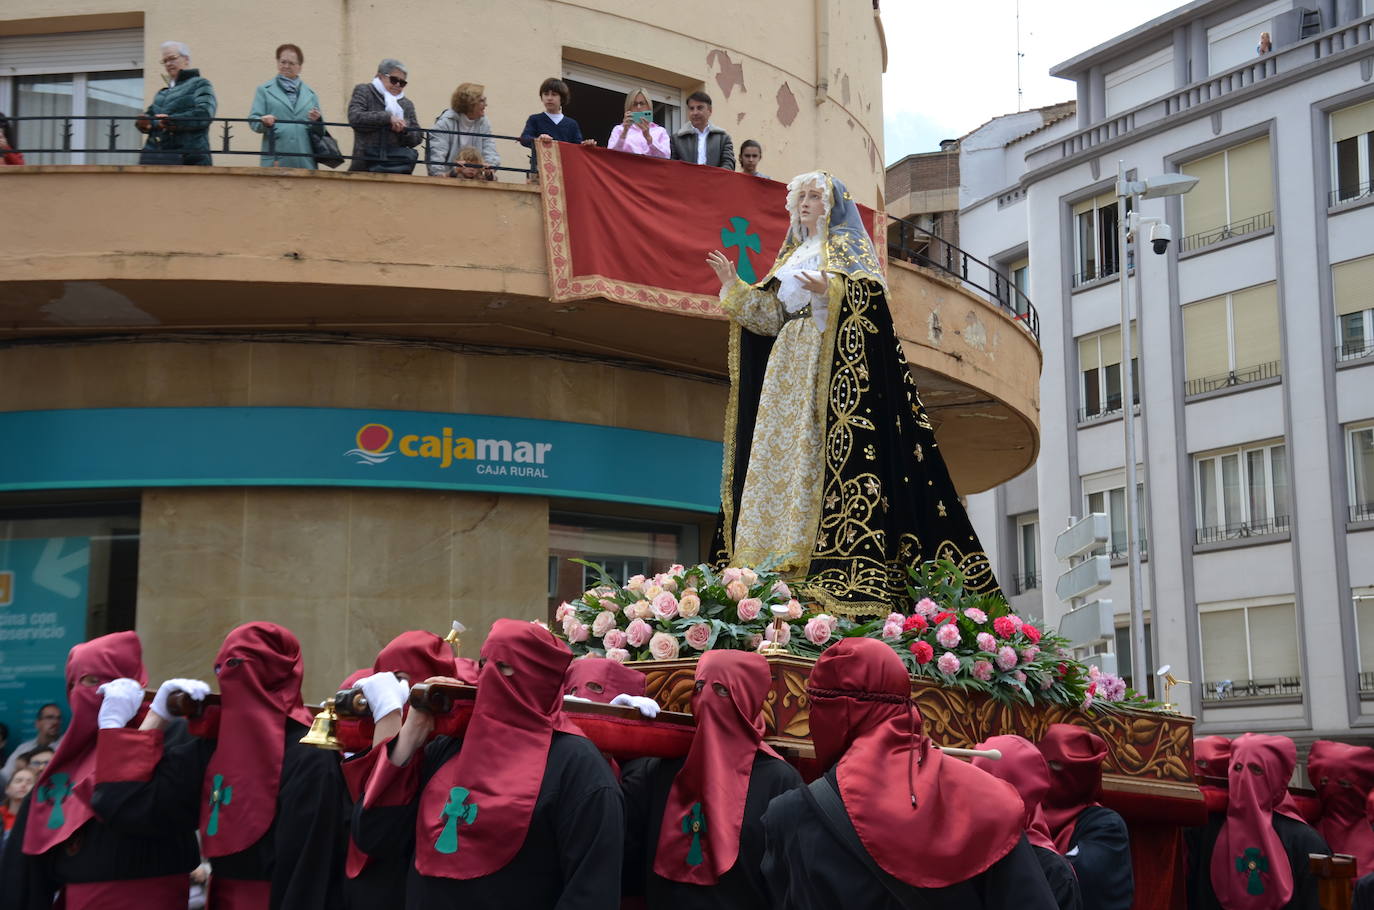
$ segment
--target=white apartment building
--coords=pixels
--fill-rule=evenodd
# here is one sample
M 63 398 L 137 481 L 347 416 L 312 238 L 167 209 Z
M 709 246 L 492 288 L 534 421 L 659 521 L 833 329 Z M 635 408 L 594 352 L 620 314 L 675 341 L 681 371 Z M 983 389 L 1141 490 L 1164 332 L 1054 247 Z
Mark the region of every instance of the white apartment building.
M 1054 538 L 1072 516 L 1105 511 L 1111 520 L 1112 586 L 1094 595 L 1114 602 L 1118 666 L 1129 675 L 1123 445 L 1116 179 L 1118 160 L 1136 180 L 1174 171 L 1202 178 L 1189 195 L 1142 202 L 1142 215 L 1166 219 L 1177 239 L 1159 256 L 1145 242 L 1126 269 L 1136 315 L 1137 471 L 1149 661 L 1193 682 L 1173 692 L 1183 711 L 1198 717 L 1198 734 L 1277 730 L 1300 738 L 1374 736 L 1374 174 L 1374 0 L 1316 0 L 1312 9 L 1287 0 L 1197 0 L 1058 65 L 1051 73 L 1077 83 L 1076 115 L 1059 121 L 1039 111 L 998 118 L 961 140 L 960 245 L 1022 286 L 1038 311 L 1044 363 L 1041 385 L 1041 446 L 1036 470 L 970 500 L 970 511 L 1013 604 L 1054 624 L 1069 607 L 1055 597 Z M 1258 53 L 1263 32 L 1273 47 Z

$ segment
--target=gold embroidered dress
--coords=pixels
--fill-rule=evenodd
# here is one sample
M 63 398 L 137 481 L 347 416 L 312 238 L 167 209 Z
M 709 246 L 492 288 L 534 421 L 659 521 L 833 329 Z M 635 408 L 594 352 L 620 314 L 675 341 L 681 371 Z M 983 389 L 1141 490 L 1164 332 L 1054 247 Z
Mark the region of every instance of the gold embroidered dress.
M 996 592 L 998 584 L 951 481 L 895 332 L 886 299 L 886 282 L 858 209 L 842 183 L 822 171 L 796 177 L 788 186 L 792 227 L 769 275 L 752 287 L 738 280 L 721 290 L 722 306 L 731 317 L 729 363 L 731 386 L 725 421 L 721 511 L 714 548 L 720 561 L 738 565 L 774 564 L 792 579 L 805 579 L 800 595 L 833 613 L 869 618 L 908 608 L 908 569 L 928 559 L 950 558 L 963 569 L 967 590 Z M 795 214 L 801 192 L 810 185 L 822 188 L 825 206 L 814 236 L 808 237 Z M 829 285 L 826 295 L 814 295 L 799 283 L 802 270 L 824 272 Z

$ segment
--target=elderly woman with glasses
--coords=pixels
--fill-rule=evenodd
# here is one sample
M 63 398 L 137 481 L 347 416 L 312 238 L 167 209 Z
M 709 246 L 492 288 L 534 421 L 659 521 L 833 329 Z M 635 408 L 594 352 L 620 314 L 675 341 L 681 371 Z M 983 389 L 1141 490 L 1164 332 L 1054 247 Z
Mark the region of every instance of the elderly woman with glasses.
M 276 49 L 277 76 L 257 88 L 250 115 L 250 124 L 254 131 L 271 135 L 271 142 L 265 134 L 262 147 L 261 167 L 289 167 L 313 169 L 318 166 L 313 155 L 310 133 L 324 134 L 323 118 L 318 97 L 313 89 L 302 81 L 303 51 L 295 44 L 283 44 Z
M 167 41 L 160 48 L 167 86 L 159 91 L 145 113 L 136 123 L 137 128 L 149 136 L 140 157 L 140 164 L 195 165 L 212 165 L 208 133 L 216 112 L 217 104 L 213 86 L 196 68 L 190 68 L 191 58 L 190 50 L 183 42 Z
M 501 165 L 490 122 L 486 117 L 487 99 L 484 85 L 466 82 L 456 88 L 451 99 L 450 108 L 441 114 L 431 129 L 428 160 L 429 176 L 469 176 L 466 172 L 460 175 L 454 165 L 462 149 L 471 147 L 478 151 L 485 167 L 483 175 L 486 180 L 495 180 L 495 168 Z
M 413 102 L 405 98 L 408 70 L 400 60 L 386 58 L 379 63 L 376 74 L 370 83 L 361 83 L 354 88 L 348 108 L 348 120 L 355 133 L 353 157 L 349 170 L 410 174 L 418 158 L 415 148 L 424 138 L 417 120 Z

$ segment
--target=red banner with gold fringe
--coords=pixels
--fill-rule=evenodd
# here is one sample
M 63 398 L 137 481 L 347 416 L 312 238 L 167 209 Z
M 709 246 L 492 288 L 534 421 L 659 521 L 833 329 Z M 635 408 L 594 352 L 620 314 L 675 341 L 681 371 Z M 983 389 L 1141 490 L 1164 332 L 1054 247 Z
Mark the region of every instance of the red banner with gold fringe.
M 710 250 L 721 249 L 735 262 L 741 278 L 751 283 L 766 274 L 787 234 L 786 184 L 716 168 L 557 142 L 537 148 L 552 302 L 598 297 L 641 307 L 725 318 L 718 305 L 718 284 L 705 259 Z M 881 258 L 886 252 L 885 233 L 873 229 L 881 215 L 861 205 L 863 216 Z

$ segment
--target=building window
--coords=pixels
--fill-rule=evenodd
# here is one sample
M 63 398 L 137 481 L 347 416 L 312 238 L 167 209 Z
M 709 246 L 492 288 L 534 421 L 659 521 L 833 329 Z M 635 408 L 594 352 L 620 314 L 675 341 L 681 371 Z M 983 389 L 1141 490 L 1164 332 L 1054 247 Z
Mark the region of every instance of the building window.
M 1356 622 L 1357 641 L 1359 658 L 1359 692 L 1366 697 L 1374 696 L 1374 589 L 1367 588 L 1353 592 L 1352 599 Z
M 1183 165 L 1180 171 L 1201 181 L 1183 197 L 1184 223 L 1180 251 L 1185 252 L 1272 227 L 1273 196 L 1272 173 L 1269 140 L 1266 136 Z
M 1220 703 L 1251 698 L 1300 697 L 1303 691 L 1296 641 L 1296 615 L 1293 603 L 1222 609 L 1208 609 L 1200 606 L 1201 650 L 1204 683 L 1202 695 L 1204 702 Z
M 1091 555 L 1109 555 L 1113 560 L 1127 558 L 1125 485 L 1086 494 L 1087 513 L 1104 513 L 1108 515 L 1111 537 L 1109 545 L 1093 550 Z M 1143 483 L 1138 483 L 1136 490 L 1137 545 L 1143 558 L 1148 551 L 1145 527 L 1145 501 Z
M 1333 292 L 1338 336 L 1337 360 L 1343 361 L 1359 359 L 1374 352 L 1374 255 L 1332 265 Z
M 600 572 L 570 560 L 579 559 L 601 566 L 621 585 L 635 574 L 649 575 L 663 572 L 673 563 L 690 564 L 698 561 L 696 525 L 570 513 L 552 513 L 549 524 L 550 588 L 549 610 L 551 615 L 559 603 L 578 597 L 596 583 Z
M 1371 175 L 1371 161 L 1374 157 L 1374 100 L 1333 112 L 1331 118 L 1333 192 L 1331 202 L 1335 204 L 1369 196 L 1374 189 L 1374 179 Z
M 1121 369 L 1121 334 L 1119 328 L 1078 339 L 1081 408 L 1078 421 L 1083 422 L 1120 412 L 1122 408 Z M 1132 357 L 1133 403 L 1139 405 L 1140 388 L 1138 367 L 1139 336 L 1132 322 Z
M 1292 0 L 1276 0 L 1265 5 L 1207 29 L 1208 55 L 1208 72 L 1213 75 L 1254 60 L 1257 55 L 1258 38 L 1262 31 L 1274 32 L 1274 17 L 1293 8 Z
M 1136 689 L 1151 698 L 1155 697 L 1153 673 L 1147 673 L 1146 690 L 1135 685 L 1132 669 L 1132 647 L 1129 624 L 1115 628 L 1115 646 L 1117 658 L 1117 674 L 1125 680 L 1128 686 Z M 1145 655 L 1145 667 L 1154 668 L 1151 623 L 1147 621 L 1144 625 Z
M 568 82 L 572 97 L 567 112 L 577 120 L 586 138 L 595 140 L 604 147 L 608 143 L 612 129 L 623 121 L 626 94 L 637 89 L 646 90 L 653 109 L 653 121 L 663 127 L 671 134 L 684 125 L 682 89 L 576 62 L 564 61 L 563 78 Z
M 1366 426 L 1347 429 L 1347 443 L 1350 499 L 1349 520 L 1354 521 L 1374 521 L 1374 426 Z
M 1037 517 L 1033 516 L 1022 516 L 1017 521 L 1018 563 L 1015 589 L 1017 594 L 1040 588 L 1042 580 L 1038 565 L 1039 547 L 1039 529 Z
M 1116 274 L 1119 269 L 1118 244 L 1118 199 L 1112 191 L 1073 206 L 1077 271 L 1071 280 L 1074 287 Z
M 1270 283 L 1184 306 L 1182 310 L 1185 339 L 1186 394 L 1192 395 L 1281 376 L 1281 367 L 1276 283 Z
M 1170 46 L 1105 74 L 1104 78 L 1105 100 L 1105 115 L 1111 117 L 1171 92 L 1175 89 L 1173 69 L 1173 48 Z
M 1202 544 L 1225 540 L 1280 533 L 1288 530 L 1290 489 L 1285 444 L 1280 443 L 1248 447 L 1228 452 L 1211 453 L 1195 457 L 1197 530 L 1195 543 Z
M 0 78 L 0 108 L 16 118 L 33 117 L 73 118 L 69 119 L 16 121 L 14 147 L 34 149 L 99 149 L 103 151 L 25 153 L 26 164 L 137 164 L 137 150 L 144 144 L 132 121 L 143 109 L 142 32 L 139 28 L 58 34 L 0 37 L 0 59 L 5 59 L 5 75 Z M 114 120 L 79 119 L 108 117 Z
M 1017 260 L 1006 263 L 1001 267 L 1005 277 L 1005 285 L 998 283 L 999 297 L 1018 316 L 1025 316 L 1029 311 L 1029 258 L 1023 257 Z M 1001 290 L 1005 286 L 1005 293 Z

